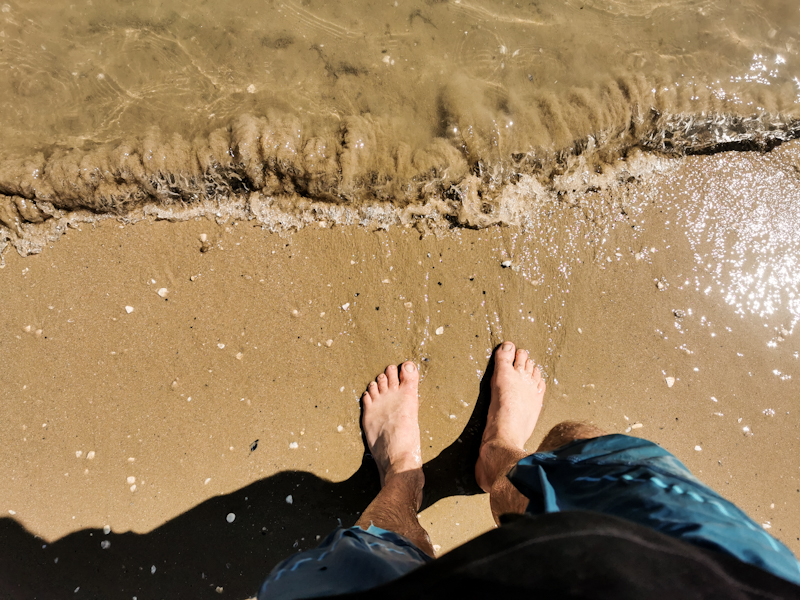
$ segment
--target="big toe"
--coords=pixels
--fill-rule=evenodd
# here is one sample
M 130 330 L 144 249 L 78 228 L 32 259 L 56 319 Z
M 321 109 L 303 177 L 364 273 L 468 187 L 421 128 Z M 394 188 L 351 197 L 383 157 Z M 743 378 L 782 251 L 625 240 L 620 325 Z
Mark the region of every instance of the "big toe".
M 415 364 L 411 361 L 406 361 L 401 366 L 399 376 L 401 387 L 412 387 L 417 385 L 419 380 L 419 373 Z
M 513 362 L 515 357 L 515 346 L 512 342 L 506 341 L 501 344 L 497 349 L 495 353 L 495 359 L 498 364 L 513 366 Z

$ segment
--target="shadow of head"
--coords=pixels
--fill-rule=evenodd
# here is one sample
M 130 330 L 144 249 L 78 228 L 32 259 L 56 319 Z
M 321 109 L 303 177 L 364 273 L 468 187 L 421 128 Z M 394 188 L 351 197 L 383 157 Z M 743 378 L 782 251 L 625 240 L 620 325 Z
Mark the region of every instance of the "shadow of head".
M 359 469 L 348 479 L 339 483 L 325 480 L 307 472 L 285 471 L 263 479 L 227 495 L 211 498 L 146 534 L 105 532 L 100 529 L 84 529 L 47 544 L 9 517 L 0 520 L 0 597 L 11 600 L 37 598 L 52 600 L 83 598 L 159 598 L 188 599 L 253 596 L 272 567 L 290 554 L 314 547 L 337 525 L 351 526 L 379 491 L 377 469 L 366 451 Z M 426 486 L 423 508 L 449 496 L 481 493 L 473 476 L 489 401 L 489 383 L 494 365 L 490 360 L 472 415 L 462 433 L 450 446 L 424 465 Z

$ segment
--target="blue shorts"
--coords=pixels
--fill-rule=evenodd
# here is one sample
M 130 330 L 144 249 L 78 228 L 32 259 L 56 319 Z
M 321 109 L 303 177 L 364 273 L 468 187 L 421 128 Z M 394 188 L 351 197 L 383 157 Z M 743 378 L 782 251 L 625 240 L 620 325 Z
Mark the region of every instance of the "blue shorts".
M 680 461 L 661 447 L 646 440 L 617 434 L 586 440 L 579 440 L 550 452 L 536 453 L 521 460 L 509 473 L 509 479 L 530 501 L 526 511 L 532 515 L 573 510 L 589 510 L 623 518 L 692 544 L 724 553 L 800 585 L 800 564 L 788 548 L 773 538 L 742 511 L 696 479 Z M 276 566 L 262 586 L 258 600 L 305 598 L 353 592 L 371 588 L 396 578 L 432 560 L 405 538 L 392 532 L 372 526 L 366 531 L 359 528 L 339 528 L 326 538 L 318 548 L 292 556 Z

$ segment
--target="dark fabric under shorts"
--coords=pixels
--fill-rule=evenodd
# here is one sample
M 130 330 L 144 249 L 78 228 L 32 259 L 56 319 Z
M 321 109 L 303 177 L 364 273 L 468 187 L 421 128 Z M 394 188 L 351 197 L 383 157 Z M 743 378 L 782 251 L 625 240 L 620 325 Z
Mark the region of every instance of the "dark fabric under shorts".
M 589 511 L 615 517 L 692 545 L 713 555 L 720 554 L 757 567 L 788 582 L 800 585 L 800 564 L 788 548 L 776 540 L 738 508 L 695 478 L 679 460 L 659 446 L 649 441 L 623 435 L 610 435 L 588 440 L 579 440 L 550 452 L 536 453 L 521 460 L 509 473 L 509 479 L 530 501 L 526 513 L 533 516 L 564 512 Z M 259 600 L 308 598 L 358 592 L 392 581 L 433 560 L 402 536 L 373 526 L 366 531 L 357 527 L 336 529 L 316 549 L 293 555 L 275 567 L 262 586 L 258 596 Z

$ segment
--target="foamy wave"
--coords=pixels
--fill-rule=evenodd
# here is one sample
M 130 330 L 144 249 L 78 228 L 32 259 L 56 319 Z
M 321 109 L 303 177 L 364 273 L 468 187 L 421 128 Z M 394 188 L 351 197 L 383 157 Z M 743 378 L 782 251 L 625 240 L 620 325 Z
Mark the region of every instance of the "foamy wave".
M 306 124 L 293 114 L 273 113 L 260 117 L 246 115 L 192 143 L 177 135 L 165 138 L 155 128 L 136 141 L 0 160 L 0 244 L 11 244 L 22 254 L 34 252 L 74 220 L 154 214 L 158 218 L 186 218 L 195 215 L 256 219 L 272 230 L 289 230 L 316 222 L 357 223 L 376 225 L 432 223 L 479 228 L 497 224 L 521 224 L 536 202 L 605 189 L 616 184 L 627 168 L 624 159 L 640 148 L 661 157 L 735 149 L 767 149 L 800 135 L 800 121 L 791 112 L 748 115 L 708 94 L 692 93 L 692 105 L 726 108 L 728 112 L 672 113 L 659 110 L 658 106 L 681 106 L 680 98 L 659 96 L 657 85 L 638 77 L 616 80 L 594 90 L 574 90 L 561 99 L 544 94 L 515 99 L 495 89 L 480 90 L 478 101 L 466 86 L 475 84 L 465 80 L 443 87 L 440 99 L 440 128 L 437 136 L 415 144 L 401 122 L 355 115 L 335 122 Z M 773 96 L 773 107 L 787 106 Z

